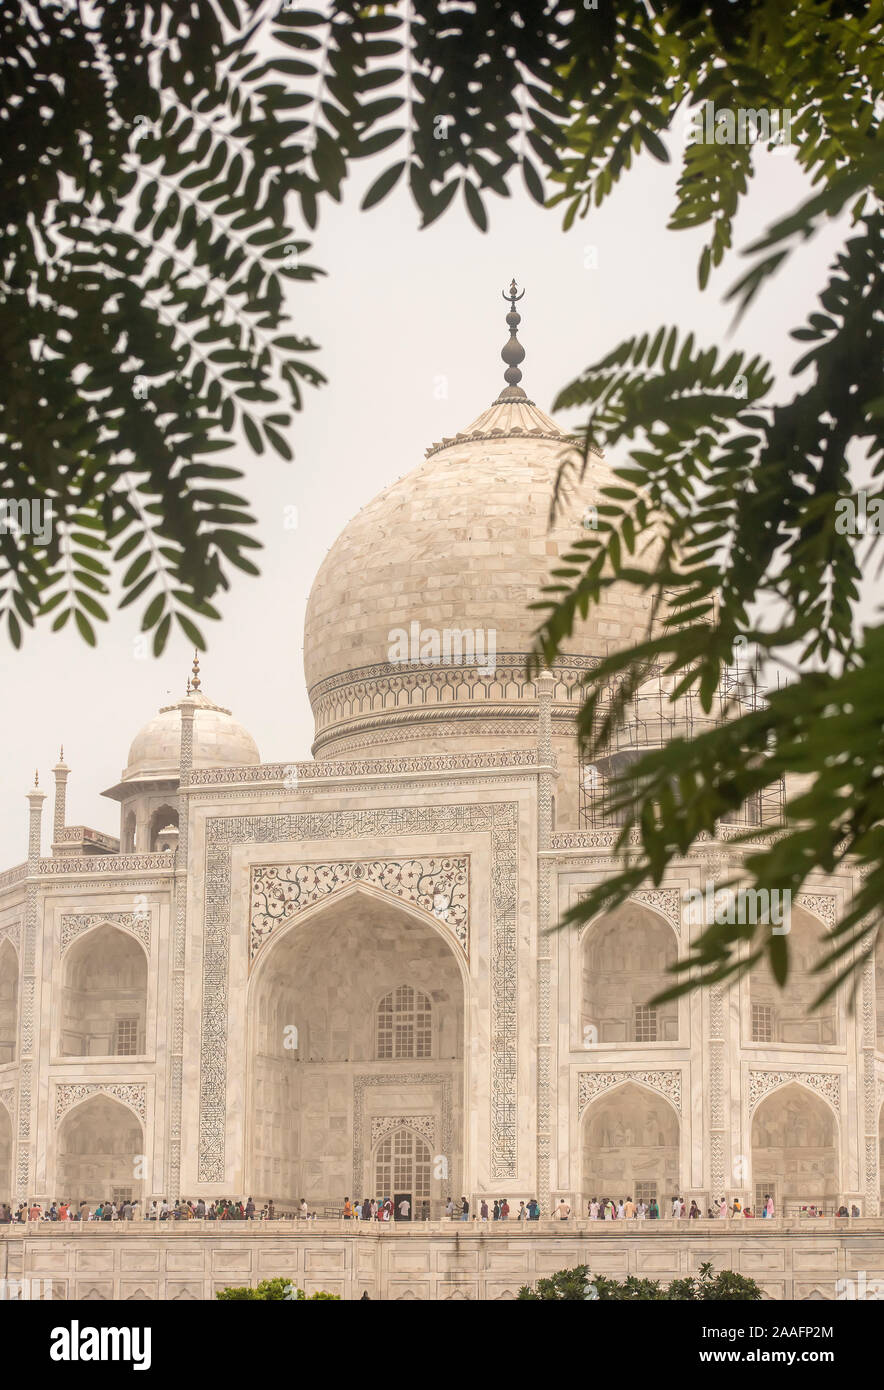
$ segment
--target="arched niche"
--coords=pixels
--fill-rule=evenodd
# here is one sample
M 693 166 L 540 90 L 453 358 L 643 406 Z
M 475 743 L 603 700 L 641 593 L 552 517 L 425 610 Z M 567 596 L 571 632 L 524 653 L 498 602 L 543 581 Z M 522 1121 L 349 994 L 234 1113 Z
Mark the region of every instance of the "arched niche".
M 793 1214 L 801 1206 L 813 1204 L 831 1211 L 839 1198 L 839 1173 L 837 1128 L 834 1115 L 828 1104 L 804 1085 L 792 1082 L 778 1088 L 767 1095 L 754 1112 L 751 1128 L 753 1196 L 757 1205 L 768 1192 L 773 1196 L 776 1213 Z
M 64 1115 L 57 1132 L 56 1148 L 57 1160 L 57 1196 L 76 1205 L 85 1200 L 93 1207 L 98 1201 L 132 1199 L 143 1200 L 144 1146 L 143 1127 L 137 1115 L 129 1107 L 112 1097 L 98 1093 L 76 1105 Z
M 63 959 L 62 1018 L 59 1053 L 64 1056 L 137 1056 L 146 1052 L 147 960 L 144 949 L 133 935 L 110 924 L 104 924 L 83 934 L 71 945 Z
M 668 1214 L 667 1202 L 680 1193 L 680 1121 L 672 1105 L 661 1095 L 637 1083 L 627 1081 L 604 1093 L 588 1106 L 582 1118 L 583 1192 L 582 1212 L 592 1197 L 649 1201 L 654 1196 L 660 1205 L 661 1216 Z
M 673 977 L 667 973 L 677 958 L 677 942 L 671 926 L 654 910 L 629 901 L 587 925 L 581 940 L 582 989 L 581 1034 L 595 1043 L 639 1044 L 657 1042 L 678 1042 L 678 1006 L 675 1000 L 652 1006 L 649 1000 L 673 984 Z
M 312 1210 L 339 1209 L 345 1196 L 362 1197 L 373 1179 L 374 1125 L 387 1131 L 401 1114 L 430 1115 L 440 1141 L 447 1126 L 455 1152 L 446 1154 L 448 1180 L 456 1185 L 462 1159 L 464 1072 L 465 960 L 456 942 L 427 914 L 359 884 L 306 911 L 287 928 L 278 928 L 256 962 L 249 988 L 245 1173 L 250 1193 L 279 1202 L 306 1198 Z M 378 1012 L 384 1000 L 404 989 L 429 1001 L 430 1029 L 417 1028 L 425 1045 L 392 1047 L 393 1056 L 379 1055 Z M 431 1179 L 434 1212 L 447 1195 L 440 1177 Z
M 749 978 L 749 1040 L 753 1045 L 804 1044 L 836 1044 L 838 1040 L 838 1007 L 835 997 L 831 997 L 818 1009 L 812 1009 L 812 1004 L 831 977 L 829 973 L 814 973 L 814 967 L 829 945 L 823 924 L 808 912 L 793 904 L 789 921 L 788 944 L 789 968 L 786 984 L 782 989 L 773 975 L 767 956 L 752 969 Z M 770 932 L 770 926 L 758 926 L 756 933 Z
M 160 832 L 169 826 L 179 827 L 179 815 L 177 809 L 165 803 L 154 811 L 149 821 L 149 852 L 157 852 L 160 846 L 161 836 Z
M 433 1174 L 433 1157 L 429 1144 L 408 1126 L 401 1126 L 381 1137 L 375 1148 L 371 1162 L 372 1185 L 371 1194 L 360 1194 L 373 1196 L 379 1201 L 405 1194 L 409 1196 L 411 1203 L 411 1217 L 421 1219 L 425 1211 L 429 1214 L 429 1204 L 432 1196 Z
M 13 1156 L 13 1131 L 10 1113 L 5 1104 L 0 1101 L 0 1202 L 11 1202 L 13 1186 L 12 1162 Z
M 6 937 L 0 944 L 0 1065 L 15 1062 L 17 1055 L 19 976 L 19 965 L 18 956 L 11 942 Z
M 884 931 L 879 929 L 874 952 L 875 972 L 876 1028 L 876 1046 L 879 1051 L 884 1051 Z

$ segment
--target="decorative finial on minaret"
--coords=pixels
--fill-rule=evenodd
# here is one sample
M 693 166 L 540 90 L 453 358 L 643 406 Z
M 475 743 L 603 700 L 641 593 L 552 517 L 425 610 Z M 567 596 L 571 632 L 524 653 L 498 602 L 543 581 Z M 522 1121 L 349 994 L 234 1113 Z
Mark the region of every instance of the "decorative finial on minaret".
M 194 658 L 192 666 L 192 675 L 189 682 L 189 688 L 188 693 L 194 692 L 198 692 L 200 688 L 199 663 L 198 651 L 195 649 L 194 654 Z
M 501 393 L 500 401 L 528 399 L 519 384 L 523 376 L 518 364 L 525 359 L 525 350 L 516 336 L 518 327 L 521 321 L 521 316 L 516 310 L 515 305 L 524 295 L 525 291 L 518 292 L 517 284 L 513 278 L 509 290 L 502 291 L 502 298 L 510 300 L 510 311 L 505 318 L 510 331 L 510 338 L 501 352 L 501 357 L 508 366 L 504 374 L 508 388 Z
M 34 787 L 38 789 L 39 783 L 39 775 L 38 770 L 35 769 Z

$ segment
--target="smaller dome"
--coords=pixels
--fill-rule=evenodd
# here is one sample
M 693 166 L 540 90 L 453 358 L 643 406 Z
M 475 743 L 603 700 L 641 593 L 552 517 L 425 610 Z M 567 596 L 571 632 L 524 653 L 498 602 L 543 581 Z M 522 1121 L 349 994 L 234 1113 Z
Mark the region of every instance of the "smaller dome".
M 214 704 L 197 689 L 179 703 L 161 709 L 137 734 L 130 747 L 127 764 L 121 778 L 125 782 L 178 777 L 181 740 L 181 707 L 188 702 L 195 706 L 192 766 L 197 768 L 254 765 L 260 763 L 260 754 L 254 740 L 245 728 L 232 718 L 229 710 Z

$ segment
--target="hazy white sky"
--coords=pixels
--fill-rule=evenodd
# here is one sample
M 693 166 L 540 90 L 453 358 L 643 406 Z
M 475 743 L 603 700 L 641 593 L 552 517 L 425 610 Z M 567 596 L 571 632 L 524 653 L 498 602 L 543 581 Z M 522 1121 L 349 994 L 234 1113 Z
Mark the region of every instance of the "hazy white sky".
M 369 213 L 359 212 L 360 196 L 382 166 L 358 168 L 342 206 L 326 205 L 309 259 L 329 272 L 312 286 L 297 285 L 290 296 L 295 330 L 324 345 L 317 359 L 330 384 L 309 394 L 292 431 L 295 463 L 236 451 L 264 544 L 259 580 L 234 572 L 233 589 L 218 602 L 225 621 L 208 626 L 209 649 L 202 659 L 203 690 L 250 729 L 265 761 L 308 759 L 313 727 L 302 667 L 303 618 L 309 589 L 318 566 L 348 518 L 388 483 L 419 465 L 427 445 L 466 426 L 495 398 L 503 384 L 500 350 L 507 337 L 501 291 L 514 275 L 525 288 L 520 335 L 527 352 L 522 385 L 548 411 L 557 390 L 599 355 L 630 335 L 667 323 L 694 330 L 702 342 L 763 352 L 775 365 L 780 400 L 792 391 L 787 373 L 800 348 L 787 333 L 804 320 L 844 231 L 830 227 L 798 251 L 732 337 L 728 335 L 732 312 L 719 301 L 741 267 L 734 255 L 702 296 L 697 289 L 695 266 L 705 233 L 666 232 L 678 164 L 665 168 L 645 154 L 602 209 L 562 234 L 560 210 L 540 210 L 516 184 L 510 201 L 490 200 L 491 230 L 480 235 L 459 206 L 424 233 L 407 193 L 400 191 Z M 118 834 L 118 806 L 99 794 L 118 779 L 134 735 L 158 708 L 182 696 L 193 652 L 177 637 L 160 660 L 137 657 L 138 615 L 130 608 L 100 627 L 98 650 L 90 650 L 70 631 L 28 633 L 18 654 L 3 642 L 2 712 L 8 747 L 0 801 L 0 868 L 22 862 L 27 848 L 27 791 L 38 768 L 41 787 L 50 794 L 44 809 L 44 854 L 51 839 L 51 769 L 62 742 L 70 768 L 67 821 Z M 756 153 L 760 171 L 737 226 L 736 247 L 742 247 L 807 193 L 803 177 L 790 158 Z M 286 508 L 298 508 L 299 528 L 285 529 Z M 588 246 L 596 246 L 598 269 L 586 268 Z

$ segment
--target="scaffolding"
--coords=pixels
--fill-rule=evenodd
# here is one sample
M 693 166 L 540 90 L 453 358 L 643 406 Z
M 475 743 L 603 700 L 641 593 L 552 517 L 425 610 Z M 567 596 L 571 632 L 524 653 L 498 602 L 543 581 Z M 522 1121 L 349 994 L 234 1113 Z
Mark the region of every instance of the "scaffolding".
M 606 752 L 589 761 L 582 746 L 579 751 L 579 782 L 578 823 L 581 828 L 598 828 L 623 824 L 627 816 L 626 808 L 617 809 L 614 803 L 623 799 L 628 783 L 611 792 L 614 779 L 624 776 L 642 755 L 675 739 L 689 741 L 741 715 L 755 712 L 764 706 L 765 690 L 759 685 L 757 660 L 753 663 L 724 668 L 713 705 L 708 713 L 700 709 L 693 688 L 672 699 L 677 678 L 663 675 L 660 665 L 650 666 L 641 685 L 637 688 L 611 737 Z M 785 782 L 783 778 L 753 794 L 749 801 L 722 816 L 724 822 L 752 827 L 780 823 L 785 807 Z M 615 686 L 605 692 L 612 704 L 616 694 Z

